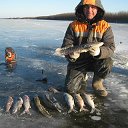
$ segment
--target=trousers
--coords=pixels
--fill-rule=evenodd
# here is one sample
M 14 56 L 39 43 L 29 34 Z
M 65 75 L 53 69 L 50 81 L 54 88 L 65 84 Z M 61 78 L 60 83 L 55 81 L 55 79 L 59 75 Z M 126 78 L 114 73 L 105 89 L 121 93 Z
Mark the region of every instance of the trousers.
M 108 59 L 92 59 L 89 61 L 85 63 L 73 66 L 69 66 L 68 64 L 67 69 L 67 74 L 65 80 L 65 88 L 68 93 L 77 93 L 81 90 L 83 82 L 84 83 L 86 83 L 86 76 L 87 72 L 93 72 L 95 77 L 96 76 L 97 76 L 102 79 L 105 79 L 106 77 L 111 71 L 113 64 L 113 60 L 110 58 L 106 58 Z

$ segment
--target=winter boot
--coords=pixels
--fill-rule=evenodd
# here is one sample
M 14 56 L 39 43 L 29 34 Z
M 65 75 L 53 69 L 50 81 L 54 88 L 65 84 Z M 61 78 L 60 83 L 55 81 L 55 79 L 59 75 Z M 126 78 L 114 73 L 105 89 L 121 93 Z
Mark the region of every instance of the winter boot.
M 105 87 L 103 85 L 103 79 L 98 77 L 99 76 L 94 76 L 93 79 L 92 86 L 94 90 L 97 95 L 102 96 L 104 97 L 108 95 L 108 92 L 107 92 Z

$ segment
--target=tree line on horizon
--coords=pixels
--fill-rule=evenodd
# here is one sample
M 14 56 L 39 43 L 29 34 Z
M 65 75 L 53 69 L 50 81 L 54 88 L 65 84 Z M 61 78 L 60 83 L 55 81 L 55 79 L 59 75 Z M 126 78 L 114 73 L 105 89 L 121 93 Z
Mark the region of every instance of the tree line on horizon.
M 122 11 L 123 12 L 113 13 L 109 13 L 109 12 L 105 14 L 104 19 L 109 22 L 114 23 L 128 23 L 128 12 L 124 12 Z M 71 20 L 71 21 L 76 19 L 75 14 L 73 13 L 62 13 L 64 14 L 60 14 L 48 16 L 42 16 L 34 17 L 34 19 L 38 19 L 51 20 Z

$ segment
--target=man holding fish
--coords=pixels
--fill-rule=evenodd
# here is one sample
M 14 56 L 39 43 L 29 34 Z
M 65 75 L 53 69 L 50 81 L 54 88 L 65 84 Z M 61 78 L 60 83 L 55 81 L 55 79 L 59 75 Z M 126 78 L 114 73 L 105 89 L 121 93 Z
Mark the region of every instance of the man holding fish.
M 76 20 L 69 24 L 69 25 L 65 34 L 65 35 L 61 49 L 62 48 L 79 46 L 85 44 L 92 44 L 88 47 L 82 50 L 70 52 L 67 54 L 65 54 L 65 56 L 69 62 L 67 68 L 67 73 L 65 81 L 66 91 L 71 94 L 74 93 L 79 93 L 83 87 L 84 83 L 86 83 L 86 76 L 87 72 L 94 72 L 94 74 L 92 82 L 92 86 L 94 90 L 94 92 L 100 96 L 104 97 L 108 95 L 108 91 L 107 93 L 105 86 L 104 88 L 103 82 L 106 77 L 110 72 L 112 68 L 113 62 L 111 58 L 115 50 L 115 45 L 113 33 L 110 24 L 104 20 L 103 19 L 105 12 L 100 0 L 81 0 L 81 1 L 77 6 L 75 11 L 76 19 Z

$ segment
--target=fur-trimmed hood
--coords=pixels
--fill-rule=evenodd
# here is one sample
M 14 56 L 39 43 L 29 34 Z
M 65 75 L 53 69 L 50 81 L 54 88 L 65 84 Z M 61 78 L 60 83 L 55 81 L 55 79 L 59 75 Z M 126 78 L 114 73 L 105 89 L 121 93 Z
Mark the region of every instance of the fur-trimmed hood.
M 88 22 L 88 21 L 83 12 L 83 7 L 86 5 L 93 5 L 99 8 L 96 16 L 91 20 L 91 24 L 96 23 L 102 19 L 105 13 L 105 11 L 102 5 L 100 0 L 81 0 L 81 2 L 76 6 L 75 13 L 77 20 L 81 22 Z

